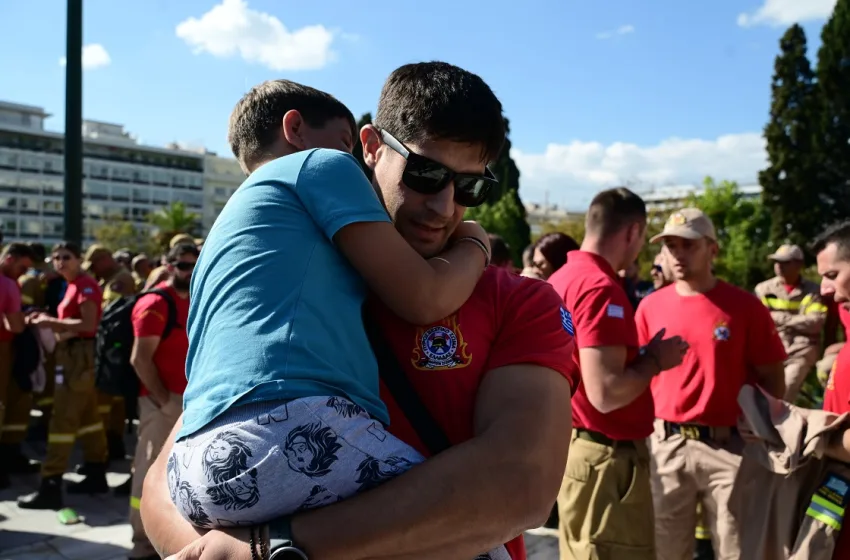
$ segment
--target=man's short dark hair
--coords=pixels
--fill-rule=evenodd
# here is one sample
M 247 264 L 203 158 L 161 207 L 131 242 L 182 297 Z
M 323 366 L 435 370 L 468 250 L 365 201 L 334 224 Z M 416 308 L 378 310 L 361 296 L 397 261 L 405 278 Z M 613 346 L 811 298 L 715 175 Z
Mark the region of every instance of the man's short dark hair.
M 171 248 L 167 256 L 167 262 L 172 264 L 178 262 L 181 257 L 188 255 L 199 257 L 199 251 L 195 245 L 186 243 L 178 244 Z
M 290 110 L 297 110 L 306 123 L 312 127 L 321 128 L 330 120 L 338 118 L 347 119 L 351 125 L 353 141 L 357 138 L 356 124 L 352 113 L 347 107 L 334 97 L 322 91 L 287 80 L 280 79 L 266 81 L 254 87 L 239 100 L 232 113 L 229 122 L 228 139 L 233 154 L 245 169 L 269 156 L 269 149 L 279 138 L 283 117 Z
M 811 252 L 816 255 L 826 249 L 828 245 L 835 244 L 838 251 L 839 257 L 843 260 L 850 260 L 850 220 L 846 220 L 832 225 L 827 228 L 813 240 L 810 246 Z
M 586 216 L 586 228 L 588 232 L 603 238 L 615 234 L 624 228 L 636 222 L 645 222 L 647 217 L 646 206 L 641 197 L 625 187 L 620 187 L 600 192 L 593 198 Z
M 496 266 L 502 266 L 513 262 L 509 246 L 503 238 L 499 235 L 490 233 L 488 234 L 491 251 L 491 263 Z
M 5 259 L 8 255 L 17 258 L 27 258 L 35 262 L 36 260 L 36 256 L 33 250 L 27 243 L 14 242 L 7 245 L 0 255 L 0 258 Z
M 415 143 L 430 140 L 445 140 L 481 146 L 481 161 L 490 162 L 497 158 L 505 142 L 506 128 L 501 103 L 487 84 L 477 75 L 445 62 L 425 62 L 405 65 L 393 71 L 383 86 L 374 123 L 377 128 L 387 131 L 401 141 Z
M 43 264 L 45 260 L 47 255 L 45 245 L 41 243 L 37 242 L 30 242 L 29 245 L 34 255 L 34 260 L 39 262 Z

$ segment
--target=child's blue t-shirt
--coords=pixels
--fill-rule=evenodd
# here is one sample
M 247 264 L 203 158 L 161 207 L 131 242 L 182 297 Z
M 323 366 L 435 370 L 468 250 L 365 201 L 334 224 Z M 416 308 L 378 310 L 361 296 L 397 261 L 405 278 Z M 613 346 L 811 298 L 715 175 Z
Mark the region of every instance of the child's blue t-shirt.
M 184 420 L 178 438 L 192 435 L 233 406 L 267 401 L 329 395 L 350 398 L 383 423 L 389 422 L 387 410 L 379 395 L 377 364 L 364 330 L 361 311 L 366 289 L 364 281 L 331 241 L 341 228 L 356 222 L 391 222 L 388 215 L 354 157 L 336 150 L 314 149 L 279 158 L 256 169 L 232 196 L 211 229 L 192 275 L 188 324 L 189 349 L 186 366 L 188 385 L 184 395 Z

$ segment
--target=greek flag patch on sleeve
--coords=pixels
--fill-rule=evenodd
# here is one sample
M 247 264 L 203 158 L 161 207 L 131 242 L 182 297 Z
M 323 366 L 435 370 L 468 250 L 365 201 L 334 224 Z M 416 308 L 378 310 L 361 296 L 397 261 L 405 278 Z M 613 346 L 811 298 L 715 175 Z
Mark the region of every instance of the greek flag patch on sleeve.
M 561 319 L 562 325 L 564 329 L 569 335 L 574 336 L 574 327 L 572 319 L 570 312 L 563 307 L 560 308 Z

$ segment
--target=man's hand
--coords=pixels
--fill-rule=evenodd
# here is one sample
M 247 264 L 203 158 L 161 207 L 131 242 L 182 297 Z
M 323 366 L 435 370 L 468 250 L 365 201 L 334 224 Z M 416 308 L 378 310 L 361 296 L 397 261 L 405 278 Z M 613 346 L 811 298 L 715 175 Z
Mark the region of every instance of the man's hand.
M 252 560 L 249 542 L 249 529 L 238 529 L 230 531 L 217 530 L 208 532 L 197 540 L 191 543 L 177 553 L 166 558 L 166 560 Z
M 661 328 L 645 347 L 646 353 L 653 357 L 661 371 L 666 371 L 681 364 L 685 354 L 690 346 L 679 336 L 675 336 L 665 339 L 663 337 L 667 329 Z
M 784 325 L 787 321 L 788 317 L 788 313 L 781 311 L 771 311 L 770 314 L 773 321 L 776 326 L 780 326 Z

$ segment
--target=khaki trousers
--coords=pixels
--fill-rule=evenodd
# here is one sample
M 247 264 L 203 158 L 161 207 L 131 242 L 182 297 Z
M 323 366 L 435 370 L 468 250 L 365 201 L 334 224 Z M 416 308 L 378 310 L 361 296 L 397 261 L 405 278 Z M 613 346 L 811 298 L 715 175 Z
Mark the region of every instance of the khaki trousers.
M 786 361 L 784 366 L 786 390 L 784 400 L 791 403 L 794 403 L 806 379 L 818 360 L 819 356 L 819 348 L 812 346 L 802 353 L 797 354 L 791 357 Z
M 56 351 L 56 378 L 53 414 L 50 421 L 48 436 L 47 456 L 42 466 L 41 475 L 45 477 L 63 475 L 67 467 L 75 441 L 79 436 L 84 450 L 84 461 L 92 463 L 105 463 L 107 456 L 106 441 L 102 423 L 97 410 L 97 397 L 95 389 L 94 350 L 94 341 L 86 339 L 72 339 L 57 345 Z
M 717 560 L 740 560 L 739 528 L 727 507 L 741 459 L 742 442 L 737 435 L 722 443 L 709 442 L 687 439 L 680 435 L 665 436 L 663 422 L 659 420 L 649 441 L 652 458 L 651 465 L 651 478 L 655 512 L 655 526 L 658 560 L 684 560 L 693 558 L 697 523 L 697 505 L 701 503 L 703 519 L 710 535 Z
M 560 556 L 562 560 L 655 560 L 655 536 L 653 522 L 653 508 L 649 472 L 649 453 L 644 441 L 634 441 L 629 445 L 621 443 L 611 446 L 581 439 L 574 429 L 564 477 L 558 499 Z
M 130 504 L 130 521 L 133 533 L 132 537 L 133 547 L 130 558 L 149 556 L 157 553 L 146 536 L 140 515 L 140 509 L 144 479 L 151 465 L 155 460 L 182 411 L 182 395 L 171 393 L 169 402 L 163 407 L 157 407 L 149 397 L 139 397 L 138 441 L 134 460 Z

